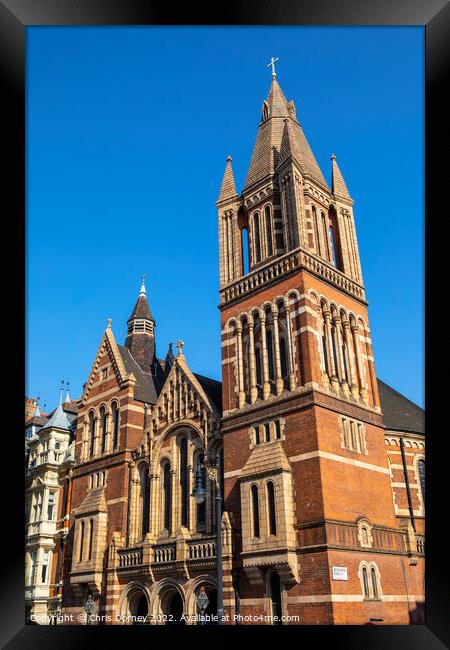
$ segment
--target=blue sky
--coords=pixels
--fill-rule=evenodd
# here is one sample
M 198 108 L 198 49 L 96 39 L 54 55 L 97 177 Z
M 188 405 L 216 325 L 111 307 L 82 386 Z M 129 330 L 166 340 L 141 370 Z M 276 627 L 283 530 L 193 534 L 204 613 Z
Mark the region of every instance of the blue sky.
M 117 341 L 123 344 L 127 320 L 138 294 L 141 274 L 146 273 L 150 305 L 157 324 L 157 353 L 164 356 L 169 342 L 183 338 L 188 362 L 194 371 L 220 379 L 220 332 L 218 284 L 217 214 L 215 205 L 227 155 L 232 154 L 238 192 L 242 189 L 256 135 L 262 103 L 270 87 L 270 69 L 265 67 L 271 56 L 278 56 L 278 80 L 287 98 L 295 101 L 299 119 L 326 179 L 330 180 L 330 154 L 334 152 L 355 202 L 355 216 L 378 376 L 417 403 L 423 406 L 424 196 L 423 175 L 424 37 L 422 28 L 248 27 L 227 28 L 145 27 L 32 27 L 27 30 L 27 251 L 26 292 L 27 320 L 27 395 L 38 395 L 50 410 L 58 401 L 60 377 L 69 377 L 72 397 L 80 396 L 109 316 Z

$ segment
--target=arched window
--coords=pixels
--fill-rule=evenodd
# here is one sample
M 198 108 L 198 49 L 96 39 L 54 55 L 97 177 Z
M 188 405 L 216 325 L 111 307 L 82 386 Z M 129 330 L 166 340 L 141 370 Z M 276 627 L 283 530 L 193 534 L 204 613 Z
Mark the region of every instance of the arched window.
M 279 342 L 280 354 L 281 374 L 284 379 L 287 375 L 287 364 L 286 347 L 286 343 L 284 338 L 280 338 Z
M 255 349 L 255 355 L 256 377 L 256 381 L 257 385 L 261 386 L 262 384 L 261 363 L 261 352 L 259 347 L 258 347 L 256 348 Z
M 84 520 L 82 520 L 80 526 L 80 539 L 79 558 L 80 563 L 83 559 L 84 536 L 84 532 L 85 524 Z
M 260 230 L 260 217 L 259 212 L 255 212 L 253 216 L 253 229 L 254 247 L 255 263 L 260 262 L 261 258 L 261 253 Z
M 256 485 L 252 485 L 251 488 L 252 505 L 252 509 L 253 537 L 256 538 L 260 538 L 259 506 L 258 489 Z
M 242 268 L 242 272 L 245 276 L 249 271 L 249 245 L 248 230 L 245 226 L 241 230 L 241 246 Z
M 149 471 L 148 467 L 146 463 L 142 463 L 139 469 L 140 489 L 140 493 L 142 525 L 142 537 L 149 532 Z
M 170 532 L 171 526 L 171 471 L 170 464 L 167 460 L 163 467 L 163 524 L 165 529 Z
M 88 556 L 88 560 L 91 560 L 92 556 L 93 536 L 94 524 L 93 519 L 89 519 L 89 539 Z
M 332 252 L 333 257 L 332 259 L 333 263 L 337 268 L 337 259 L 335 241 L 333 229 L 332 225 L 330 223 L 329 230 L 330 237 Z
M 186 438 L 182 438 L 180 442 L 180 477 L 181 499 L 181 525 L 188 528 L 188 455 L 188 446 Z
M 321 210 L 321 221 L 323 229 L 324 245 L 325 246 L 324 257 L 328 260 L 329 260 L 328 239 L 328 234 L 327 229 L 326 218 L 325 214 Z
M 421 458 L 418 462 L 418 468 L 420 484 L 423 499 L 425 499 L 425 460 Z
M 116 450 L 118 448 L 119 440 L 119 411 L 118 406 L 115 401 L 112 406 L 112 417 L 113 439 L 113 450 Z
M 272 607 L 272 611 L 273 623 L 276 625 L 282 625 L 282 615 L 281 592 L 281 585 L 279 576 L 277 571 L 273 571 L 270 576 L 270 594 Z
M 91 411 L 89 414 L 89 425 L 90 447 L 90 456 L 92 457 L 94 453 L 95 431 L 95 422 L 94 413 Z
M 104 453 L 106 448 L 106 411 L 104 406 L 103 405 L 100 409 L 100 422 L 101 444 L 101 452 Z
M 365 599 L 370 597 L 369 587 L 368 576 L 367 568 L 363 566 L 362 571 L 363 587 L 364 595 Z
M 268 257 L 273 256 L 273 246 L 272 229 L 271 220 L 270 207 L 266 206 L 264 211 L 265 215 L 266 238 L 267 244 L 267 253 Z
M 377 599 L 378 597 L 378 587 L 377 580 L 376 571 L 374 567 L 372 567 L 371 570 L 372 587 L 373 591 L 373 598 Z
M 267 484 L 267 500 L 268 504 L 269 526 L 269 535 L 276 535 L 276 521 L 275 498 L 275 490 L 273 482 L 269 481 Z
M 269 329 L 266 330 L 267 350 L 268 362 L 269 378 L 273 380 L 274 378 L 274 362 L 273 358 L 272 331 Z
M 275 422 L 276 438 L 279 439 L 281 438 L 281 429 L 280 422 L 281 421 L 277 420 Z
M 197 504 L 196 517 L 197 527 L 205 526 L 206 516 L 206 505 L 205 500 L 201 504 Z M 197 458 L 196 470 L 200 469 L 202 473 L 204 487 L 206 488 L 207 483 L 206 482 L 207 477 L 206 474 L 206 470 L 204 464 L 204 454 L 199 454 Z
M 316 209 L 314 205 L 313 204 L 312 209 L 313 225 L 314 229 L 316 245 L 316 250 L 317 254 L 321 256 L 322 254 L 321 246 L 320 241 L 318 223 L 318 218 Z

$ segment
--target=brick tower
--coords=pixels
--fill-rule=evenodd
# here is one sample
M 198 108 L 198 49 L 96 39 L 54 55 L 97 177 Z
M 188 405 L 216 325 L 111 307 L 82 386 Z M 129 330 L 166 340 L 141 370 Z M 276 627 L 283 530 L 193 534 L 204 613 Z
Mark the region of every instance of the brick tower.
M 301 617 L 292 623 L 314 624 L 347 623 L 362 624 L 373 618 L 389 623 L 409 623 L 408 581 L 413 579 L 403 553 L 403 534 L 395 516 L 362 274 L 351 198 L 335 156 L 331 156 L 331 189 L 326 182 L 302 129 L 293 101 L 287 101 L 273 71 L 270 92 L 262 107 L 262 115 L 245 185 L 239 196 L 236 189 L 230 156 L 227 161 L 217 206 L 219 227 L 225 508 L 230 513 L 235 533 L 234 588 L 225 591 L 225 607 L 230 614 Z

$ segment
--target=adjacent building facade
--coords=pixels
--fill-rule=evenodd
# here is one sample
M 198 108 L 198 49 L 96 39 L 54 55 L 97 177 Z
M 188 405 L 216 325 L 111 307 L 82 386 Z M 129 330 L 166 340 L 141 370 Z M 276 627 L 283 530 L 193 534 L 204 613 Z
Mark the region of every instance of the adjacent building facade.
M 96 623 L 130 623 L 138 617 L 151 624 L 196 623 L 198 593 L 204 589 L 209 597 L 208 614 L 216 611 L 215 497 L 218 488 L 222 491 L 223 593 L 226 622 L 246 624 L 364 624 L 371 620 L 391 624 L 423 623 L 424 583 L 424 411 L 376 378 L 369 320 L 351 197 L 334 155 L 331 162 L 331 188 L 327 183 L 306 140 L 292 101 L 287 101 L 274 75 L 264 106 L 245 186 L 238 195 L 229 157 L 217 202 L 219 227 L 222 384 L 191 371 L 181 340 L 162 357 L 156 355 L 156 324 L 150 309 L 144 282 L 129 320 L 124 346 L 117 342 L 109 320 L 79 403 L 73 457 L 59 472 L 64 496 L 59 502 L 60 551 L 53 565 L 51 603 L 59 612 L 79 616 L 89 595 L 94 599 Z M 206 500 L 198 505 L 192 491 L 199 475 L 207 486 Z M 218 479 L 211 473 L 217 457 L 221 466 Z

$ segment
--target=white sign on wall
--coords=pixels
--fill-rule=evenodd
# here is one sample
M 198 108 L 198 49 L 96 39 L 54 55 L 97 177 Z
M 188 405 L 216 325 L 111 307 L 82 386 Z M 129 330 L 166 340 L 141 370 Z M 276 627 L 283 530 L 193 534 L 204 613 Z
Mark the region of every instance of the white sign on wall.
M 339 567 L 333 566 L 332 569 L 332 576 L 333 580 L 344 580 L 344 581 L 348 580 L 348 576 L 347 567 Z

